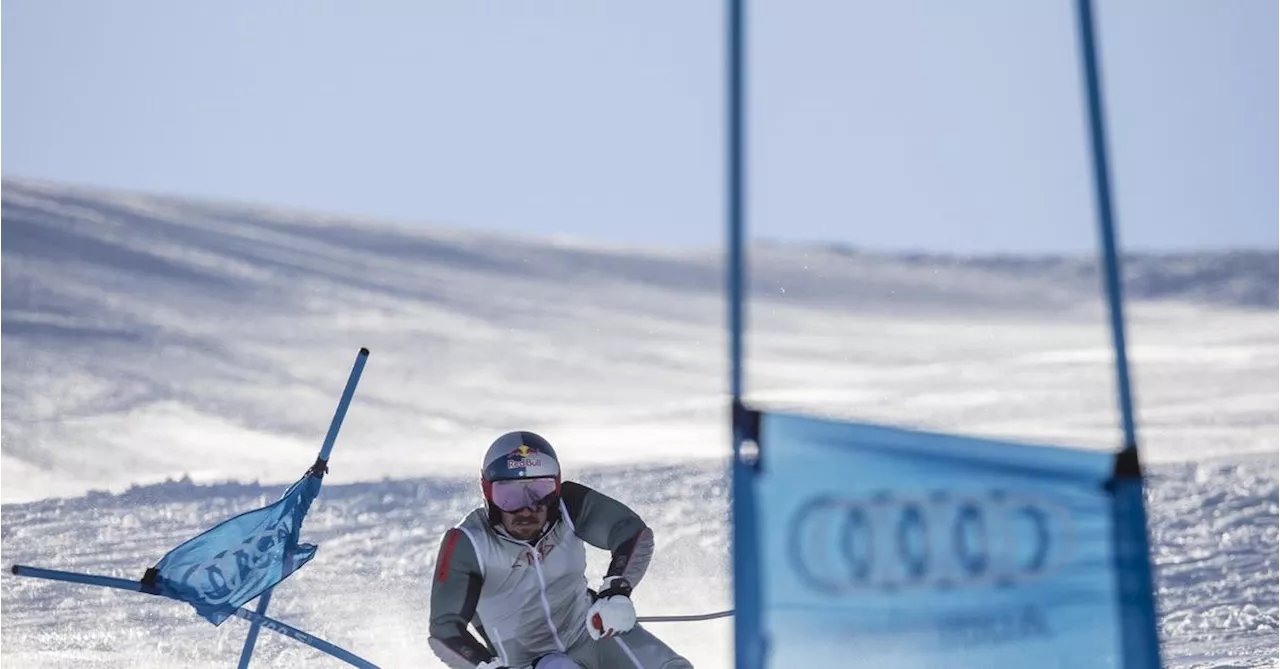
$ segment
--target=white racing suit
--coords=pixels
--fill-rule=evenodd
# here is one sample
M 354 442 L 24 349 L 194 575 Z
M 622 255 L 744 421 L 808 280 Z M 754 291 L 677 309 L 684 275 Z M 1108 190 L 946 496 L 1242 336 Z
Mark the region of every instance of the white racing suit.
M 590 638 L 586 625 L 587 612 L 594 599 L 586 580 L 586 544 L 611 551 L 612 557 L 606 576 L 621 576 L 635 586 L 643 578 L 653 551 L 652 533 L 636 513 L 621 503 L 583 485 L 567 481 L 562 484 L 558 508 L 549 509 L 548 526 L 540 538 L 530 543 L 510 537 L 485 507 L 474 510 L 444 536 L 437 558 L 430 601 L 430 647 L 445 664 L 456 669 L 472 669 L 481 662 L 497 658 L 502 665 L 516 669 L 532 666 L 539 669 L 566 666 L 566 656 L 585 669 L 692 669 L 692 665 L 639 625 L 628 632 L 597 641 Z M 474 623 L 483 643 L 467 629 Z

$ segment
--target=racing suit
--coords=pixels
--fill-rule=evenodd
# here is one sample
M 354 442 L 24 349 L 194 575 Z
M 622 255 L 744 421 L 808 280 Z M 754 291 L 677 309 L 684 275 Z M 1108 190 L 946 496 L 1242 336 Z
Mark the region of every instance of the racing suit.
M 622 577 L 634 586 L 643 578 L 653 551 L 652 532 L 638 515 L 621 503 L 583 485 L 565 481 L 557 504 L 548 511 L 548 520 L 541 537 L 528 542 L 512 538 L 485 508 L 477 508 L 444 535 L 437 558 L 430 601 L 430 647 L 445 664 L 456 669 L 470 669 L 495 658 L 505 667 L 564 666 L 567 657 L 587 669 L 692 669 L 692 665 L 639 625 L 606 639 L 592 640 L 585 624 L 595 594 L 588 589 L 586 574 L 586 544 L 612 552 L 606 577 Z M 472 623 L 481 636 L 479 640 L 467 628 Z

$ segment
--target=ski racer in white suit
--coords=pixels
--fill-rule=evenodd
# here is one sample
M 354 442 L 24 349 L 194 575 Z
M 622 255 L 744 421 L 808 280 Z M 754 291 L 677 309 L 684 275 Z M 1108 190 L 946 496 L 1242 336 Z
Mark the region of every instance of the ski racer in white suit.
M 646 571 L 653 549 L 653 534 L 639 516 L 623 504 L 581 484 L 562 480 L 556 452 L 545 439 L 528 431 L 516 431 L 500 436 L 485 453 L 481 476 L 486 505 L 469 513 L 456 527 L 446 532 L 438 553 L 430 602 L 430 647 L 445 664 L 456 669 L 693 669 L 691 664 L 638 624 L 630 595 Z M 609 567 L 597 592 L 589 590 L 586 575 L 586 544 L 612 552 Z M 467 629 L 474 624 L 479 639 Z

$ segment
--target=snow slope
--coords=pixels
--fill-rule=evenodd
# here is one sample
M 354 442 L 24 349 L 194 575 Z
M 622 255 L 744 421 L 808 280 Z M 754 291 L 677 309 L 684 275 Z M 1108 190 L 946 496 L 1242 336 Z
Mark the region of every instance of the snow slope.
M 523 239 L 9 181 L 3 188 L 3 501 L 23 501 L 190 475 L 197 481 L 242 480 L 287 481 L 319 442 L 356 349 L 367 345 L 374 352 L 343 438 L 345 457 L 333 475 L 337 482 L 474 470 L 474 451 L 514 424 L 548 432 L 572 460 L 601 463 L 718 457 L 725 452 L 722 272 L 719 253 L 707 250 L 611 249 L 572 242 Z M 866 419 L 977 433 L 1110 447 L 1116 444 L 1109 345 L 1092 264 L 1081 259 L 962 258 L 861 253 L 844 248 L 762 246 L 754 251 L 748 386 L 755 400 Z M 1251 252 L 1137 259 L 1130 263 L 1132 353 L 1149 459 L 1277 450 L 1276 253 Z
M 278 615 L 391 666 L 422 666 L 426 582 L 439 532 L 476 501 L 470 481 L 479 451 L 498 433 L 521 426 L 550 436 L 572 468 L 643 510 L 657 528 L 661 552 L 640 601 L 648 614 L 727 606 L 722 272 L 719 251 L 611 248 L 573 240 L 527 239 L 5 179 L 3 186 L 3 445 L 0 464 L 4 560 L 136 576 L 173 544 L 228 515 L 271 499 L 312 461 L 355 353 L 362 344 L 373 351 L 307 532 L 323 551 L 272 603 Z M 1109 349 L 1095 267 L 1089 259 L 878 254 L 844 247 L 759 244 L 753 248 L 748 383 L 753 401 L 819 413 L 964 432 L 1109 448 L 1117 444 Z M 1276 659 L 1277 254 L 1272 251 L 1129 257 L 1130 331 L 1143 446 L 1157 473 L 1152 502 L 1168 648 L 1176 666 L 1250 665 Z M 244 637 L 238 620 L 214 630 L 174 603 L 137 604 L 139 597 L 3 576 L 4 666 L 228 665 Z M 701 666 L 728 666 L 729 625 L 722 621 L 667 627 L 662 632 Z M 311 654 L 295 644 L 267 640 L 259 666 L 292 666 Z

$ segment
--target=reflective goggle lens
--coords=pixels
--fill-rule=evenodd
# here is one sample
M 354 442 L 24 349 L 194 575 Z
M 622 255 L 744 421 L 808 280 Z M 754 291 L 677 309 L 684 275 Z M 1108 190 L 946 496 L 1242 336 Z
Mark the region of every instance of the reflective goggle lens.
M 509 512 L 514 512 L 522 509 L 546 505 L 556 490 L 555 480 L 551 478 L 539 478 L 535 479 L 520 479 L 496 481 L 491 484 L 491 495 L 492 501 L 499 509 Z

